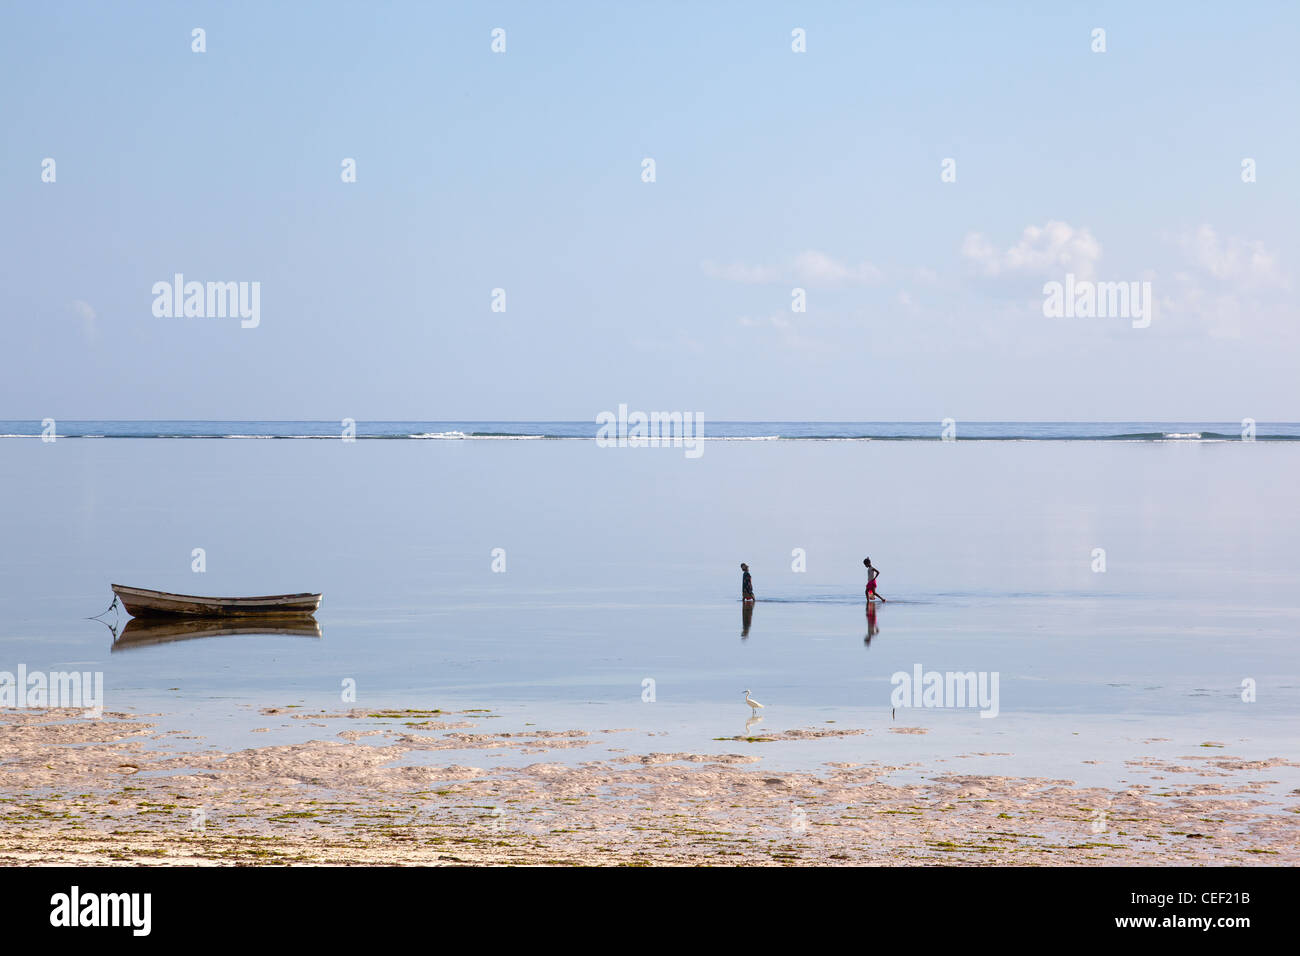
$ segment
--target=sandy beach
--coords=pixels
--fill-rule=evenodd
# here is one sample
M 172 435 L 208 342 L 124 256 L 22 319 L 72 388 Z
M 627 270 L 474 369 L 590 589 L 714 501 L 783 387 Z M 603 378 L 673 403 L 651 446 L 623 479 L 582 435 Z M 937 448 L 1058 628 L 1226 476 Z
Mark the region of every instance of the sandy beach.
M 781 773 L 756 767 L 755 746 L 781 747 L 783 735 L 736 740 L 736 754 L 640 753 L 577 764 L 548 762 L 546 755 L 633 733 L 617 729 L 492 733 L 470 714 L 421 711 L 298 713 L 266 707 L 267 722 L 303 721 L 316 738 L 296 744 L 218 751 L 148 718 L 111 712 L 92 720 L 70 711 L 5 711 L 0 718 L 5 743 L 0 811 L 0 862 L 9 865 L 69 864 L 208 865 L 416 864 L 705 865 L 1295 865 L 1300 859 L 1300 791 L 1277 791 L 1275 770 L 1299 765 L 1284 759 L 1245 761 L 1210 741 L 1178 762 L 1133 760 L 1130 769 L 1153 780 L 1119 789 L 1077 786 L 1072 780 L 936 773 L 915 784 L 890 781 L 903 767 L 831 763 L 818 773 Z M 538 757 L 532 764 L 487 770 L 463 762 L 468 755 L 498 748 Z M 787 740 L 864 731 L 787 731 Z M 410 762 L 429 752 L 438 756 L 430 765 Z

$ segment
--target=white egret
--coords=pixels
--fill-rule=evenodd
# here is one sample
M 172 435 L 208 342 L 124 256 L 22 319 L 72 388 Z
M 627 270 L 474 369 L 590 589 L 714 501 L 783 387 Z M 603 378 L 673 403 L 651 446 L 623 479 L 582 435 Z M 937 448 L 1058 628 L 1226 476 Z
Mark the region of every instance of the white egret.
M 745 696 L 745 701 L 755 712 L 759 709 L 765 706 L 753 699 L 750 695 L 751 691 L 747 688 L 744 692 Z

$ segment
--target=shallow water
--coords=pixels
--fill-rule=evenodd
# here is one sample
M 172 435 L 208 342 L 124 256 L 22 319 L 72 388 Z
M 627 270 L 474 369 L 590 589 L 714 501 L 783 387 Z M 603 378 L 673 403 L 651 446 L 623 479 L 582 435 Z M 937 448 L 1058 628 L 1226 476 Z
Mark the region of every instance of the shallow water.
M 1296 443 L 1028 442 L 715 442 L 695 461 L 675 449 L 599 448 L 592 442 L 64 440 L 0 440 L 0 670 L 103 670 L 107 710 L 161 711 L 214 744 L 249 746 L 309 735 L 308 722 L 267 719 L 260 707 L 491 709 L 477 730 L 630 728 L 598 739 L 629 751 L 760 752 L 768 762 L 804 767 L 832 760 L 902 763 L 993 752 L 950 771 L 1124 776 L 1123 758 L 1163 748 L 1141 741 L 1164 736 L 1171 757 L 1215 740 L 1236 756 L 1294 756 L 1300 705 L 1300 630 Z M 115 649 L 107 627 L 84 618 L 108 606 L 110 581 L 203 595 L 322 590 L 321 636 L 214 637 Z M 924 670 L 998 673 L 998 716 L 989 720 L 972 707 L 891 709 L 892 674 Z M 804 742 L 749 743 L 714 739 L 803 727 L 868 728 L 868 735 Z M 545 755 L 433 753 L 435 759 L 461 763 L 595 758 L 596 747 Z M 869 642 L 861 560 L 868 553 L 882 569 L 880 605 Z M 743 633 L 738 563 L 750 563 L 759 600 Z M 747 732 L 744 689 L 765 704 L 762 724 Z M 192 549 L 205 548 L 206 572 L 192 572 Z M 889 733 L 890 726 L 927 727 L 925 736 Z M 1244 679 L 1256 681 L 1258 700 L 1242 702 Z M 505 549 L 505 573 L 492 571 L 494 548 Z M 340 699 L 347 679 L 356 681 L 356 703 Z M 802 548 L 807 571 L 791 569 Z

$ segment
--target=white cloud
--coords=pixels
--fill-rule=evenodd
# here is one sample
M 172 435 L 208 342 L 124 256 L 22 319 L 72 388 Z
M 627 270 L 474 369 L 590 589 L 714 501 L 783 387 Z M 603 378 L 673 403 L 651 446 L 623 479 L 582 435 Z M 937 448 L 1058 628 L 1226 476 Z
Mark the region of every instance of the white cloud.
M 1064 222 L 1052 220 L 1041 226 L 1032 225 L 1025 228 L 1019 241 L 1001 252 L 981 233 L 971 233 L 966 236 L 961 249 L 962 256 L 970 261 L 986 276 L 995 277 L 1005 274 L 1055 275 L 1069 271 L 1083 279 L 1093 278 L 1096 263 L 1101 254 L 1101 246 L 1087 228 L 1077 229 Z
M 797 255 L 794 261 L 794 277 L 811 284 L 826 283 L 876 284 L 884 278 L 884 273 L 872 263 L 865 261 L 855 266 L 849 266 L 819 251 L 810 250 Z
M 82 300 L 74 300 L 70 305 L 71 311 L 81 320 L 82 334 L 87 343 L 95 343 L 98 338 L 97 312 L 89 303 Z
M 1191 233 L 1186 233 L 1178 237 L 1178 243 L 1196 267 L 1218 280 L 1279 287 L 1285 289 L 1290 287 L 1289 278 L 1280 267 L 1276 254 L 1267 250 L 1262 242 L 1245 240 L 1234 237 L 1222 240 L 1210 225 L 1204 224 Z
M 765 284 L 778 281 L 783 277 L 780 271 L 769 267 L 759 266 L 748 266 L 738 263 L 734 264 L 720 265 L 711 261 L 706 261 L 701 264 L 705 275 L 711 278 L 734 282 L 750 284 Z
M 751 338 L 764 347 L 775 341 L 781 349 L 816 355 L 829 356 L 839 354 L 841 350 L 838 346 L 826 341 L 806 324 L 807 315 L 796 317 L 791 313 L 778 311 L 762 316 L 740 316 L 737 320 L 737 325 L 744 330 L 741 341 Z
M 777 266 L 747 265 L 742 263 L 719 264 L 710 260 L 702 263 L 703 272 L 711 278 L 750 284 L 769 284 L 779 282 L 798 282 L 810 285 L 875 285 L 884 279 L 884 271 L 867 260 L 853 266 L 818 250 L 808 250 L 797 254 L 787 265 Z
M 1290 276 L 1281 265 L 1278 256 L 1259 241 L 1219 236 L 1212 226 L 1204 224 L 1192 231 L 1169 237 L 1187 259 L 1186 267 L 1172 270 L 1172 284 L 1165 285 L 1160 308 L 1166 310 L 1172 319 L 1184 321 L 1187 329 L 1218 339 L 1253 339 L 1277 345 L 1294 342 L 1299 328 L 1295 307 L 1289 295 Z
M 788 329 L 792 324 L 782 313 L 774 313 L 766 317 L 756 318 L 748 316 L 741 316 L 737 321 L 740 326 L 750 328 L 771 326 L 780 329 Z

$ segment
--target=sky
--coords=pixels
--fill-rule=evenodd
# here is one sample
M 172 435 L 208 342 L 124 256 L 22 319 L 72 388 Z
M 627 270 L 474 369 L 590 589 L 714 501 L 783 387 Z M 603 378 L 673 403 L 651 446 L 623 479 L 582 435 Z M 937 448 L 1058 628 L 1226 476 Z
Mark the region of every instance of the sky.
M 965 420 L 1298 421 L 1299 4 L 1181 3 L 241 3 L 6 3 L 0 18 L 0 419 L 588 420 L 617 407 L 698 412 L 708 420 Z M 1045 317 L 1044 284 L 1076 280 L 1150 283 L 1155 315 L 1144 329 L 1124 317 Z M 257 327 L 224 316 L 156 316 L 154 285 L 181 273 L 187 281 L 260 283 Z

